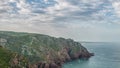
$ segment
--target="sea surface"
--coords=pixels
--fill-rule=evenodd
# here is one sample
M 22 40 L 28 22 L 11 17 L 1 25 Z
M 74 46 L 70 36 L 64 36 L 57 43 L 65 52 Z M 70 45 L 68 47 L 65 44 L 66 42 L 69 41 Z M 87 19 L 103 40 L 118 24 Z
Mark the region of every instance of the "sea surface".
M 120 68 L 120 43 L 82 43 L 82 45 L 88 49 L 88 51 L 95 53 L 95 56 L 91 57 L 89 60 L 78 60 L 64 64 L 63 67 L 64 68 Z

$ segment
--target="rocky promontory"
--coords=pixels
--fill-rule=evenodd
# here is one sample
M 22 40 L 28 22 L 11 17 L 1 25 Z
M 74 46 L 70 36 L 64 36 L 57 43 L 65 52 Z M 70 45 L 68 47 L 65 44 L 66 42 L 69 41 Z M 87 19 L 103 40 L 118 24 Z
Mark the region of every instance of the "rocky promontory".
M 15 58 L 16 56 L 14 58 L 14 61 L 12 61 L 17 63 L 12 63 L 12 65 L 18 65 L 18 68 L 20 68 L 19 66 L 19 62 L 23 59 L 25 58 L 26 58 L 26 62 L 22 63 L 23 66 L 24 64 L 24 68 L 61 68 L 64 63 L 74 60 L 79 59 L 83 59 L 83 58 L 87 59 L 91 57 L 92 55 L 93 57 L 93 53 L 89 53 L 87 49 L 80 44 L 80 43 L 75 41 L 71 39 L 57 38 L 46 35 L 30 33 L 15 32 L 1 31 L 0 32 L 0 47 L 7 49 L 14 53 L 17 53 L 17 56 L 18 58 Z M 12 66 L 11 65 L 10 63 L 9 66 L 8 67 Z M 21 58 L 22 58 L 20 61 L 19 58 Z M 21 57 L 25 56 L 24 57 L 24 58 Z M 11 64 L 11 61 L 9 61 L 10 62 Z

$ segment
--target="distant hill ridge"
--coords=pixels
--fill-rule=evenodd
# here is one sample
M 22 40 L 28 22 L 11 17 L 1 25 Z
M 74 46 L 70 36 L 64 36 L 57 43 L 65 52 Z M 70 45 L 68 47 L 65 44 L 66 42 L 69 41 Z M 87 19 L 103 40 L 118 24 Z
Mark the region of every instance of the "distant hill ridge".
M 4 31 L 0 31 L 0 45 L 1 47 L 6 49 L 9 50 L 14 53 L 14 52 L 18 54 L 18 55 L 25 56 L 23 57 L 27 58 L 28 62 L 25 62 L 25 64 L 23 64 L 23 67 L 30 68 L 61 68 L 63 63 L 73 60 L 81 58 L 81 59 L 83 58 L 87 58 L 87 59 L 93 55 L 93 54 L 88 52 L 86 48 L 82 46 L 79 42 L 75 42 L 75 41 L 71 39 L 57 38 L 46 35 L 40 34 L 31 33 L 19 32 Z M 18 65 L 19 68 L 19 62 L 14 65 Z M 0 64 L 2 63 L 1 61 Z

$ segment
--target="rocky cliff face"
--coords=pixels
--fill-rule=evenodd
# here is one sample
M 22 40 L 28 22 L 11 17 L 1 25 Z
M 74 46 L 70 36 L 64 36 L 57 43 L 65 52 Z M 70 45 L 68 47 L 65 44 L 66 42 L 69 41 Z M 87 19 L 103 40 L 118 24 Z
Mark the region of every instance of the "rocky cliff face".
M 21 55 L 27 58 L 29 62 L 30 63 L 24 63 L 27 64 L 26 68 L 61 68 L 62 64 L 66 62 L 81 58 L 82 60 L 82 58 L 86 58 L 86 59 L 92 56 L 94 54 L 89 53 L 86 48 L 82 46 L 79 42 L 76 42 L 71 39 L 58 38 L 52 37 L 45 35 L 37 34 L 27 33 L 23 33 L 9 32 L 1 31 L 0 34 L 0 45 L 5 48 L 11 50 L 12 52 L 16 52 L 16 53 Z M 17 60 L 19 59 L 15 58 L 14 57 L 14 61 L 13 65 L 15 64 L 19 64 Z

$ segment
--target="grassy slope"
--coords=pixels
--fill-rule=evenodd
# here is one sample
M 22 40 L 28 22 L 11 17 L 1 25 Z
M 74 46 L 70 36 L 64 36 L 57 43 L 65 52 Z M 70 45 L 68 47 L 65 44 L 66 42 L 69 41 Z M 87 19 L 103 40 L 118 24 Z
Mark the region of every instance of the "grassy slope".
M 26 58 L 22 56 L 17 54 L 18 53 L 11 52 L 11 51 L 6 49 L 2 47 L 0 47 L 0 68 L 12 68 L 10 67 L 15 68 L 19 68 L 26 67 L 28 63 L 27 59 Z M 15 64 L 12 62 L 16 59 L 15 58 L 19 60 L 19 62 L 18 60 L 19 64 Z
M 6 68 L 10 67 L 10 64 L 9 63 L 12 57 L 12 53 L 5 49 L 1 47 L 0 48 L 0 68 Z
M 22 33 L 12 32 L 0 31 L 0 38 L 7 40 L 7 42 L 4 42 L 3 48 L 4 47 L 13 51 L 14 52 L 16 52 L 25 56 L 30 60 L 30 62 L 34 63 L 35 62 L 44 61 L 48 61 L 47 56 L 49 53 L 51 58 L 52 57 L 51 59 L 56 59 L 54 58 L 59 57 L 57 53 L 63 49 L 65 47 L 70 47 L 68 48 L 72 49 L 71 54 L 76 52 L 80 50 L 82 48 L 83 48 L 80 43 L 76 42 L 72 41 L 74 40 L 61 38 L 56 38 L 45 35 L 38 34 L 28 33 Z

